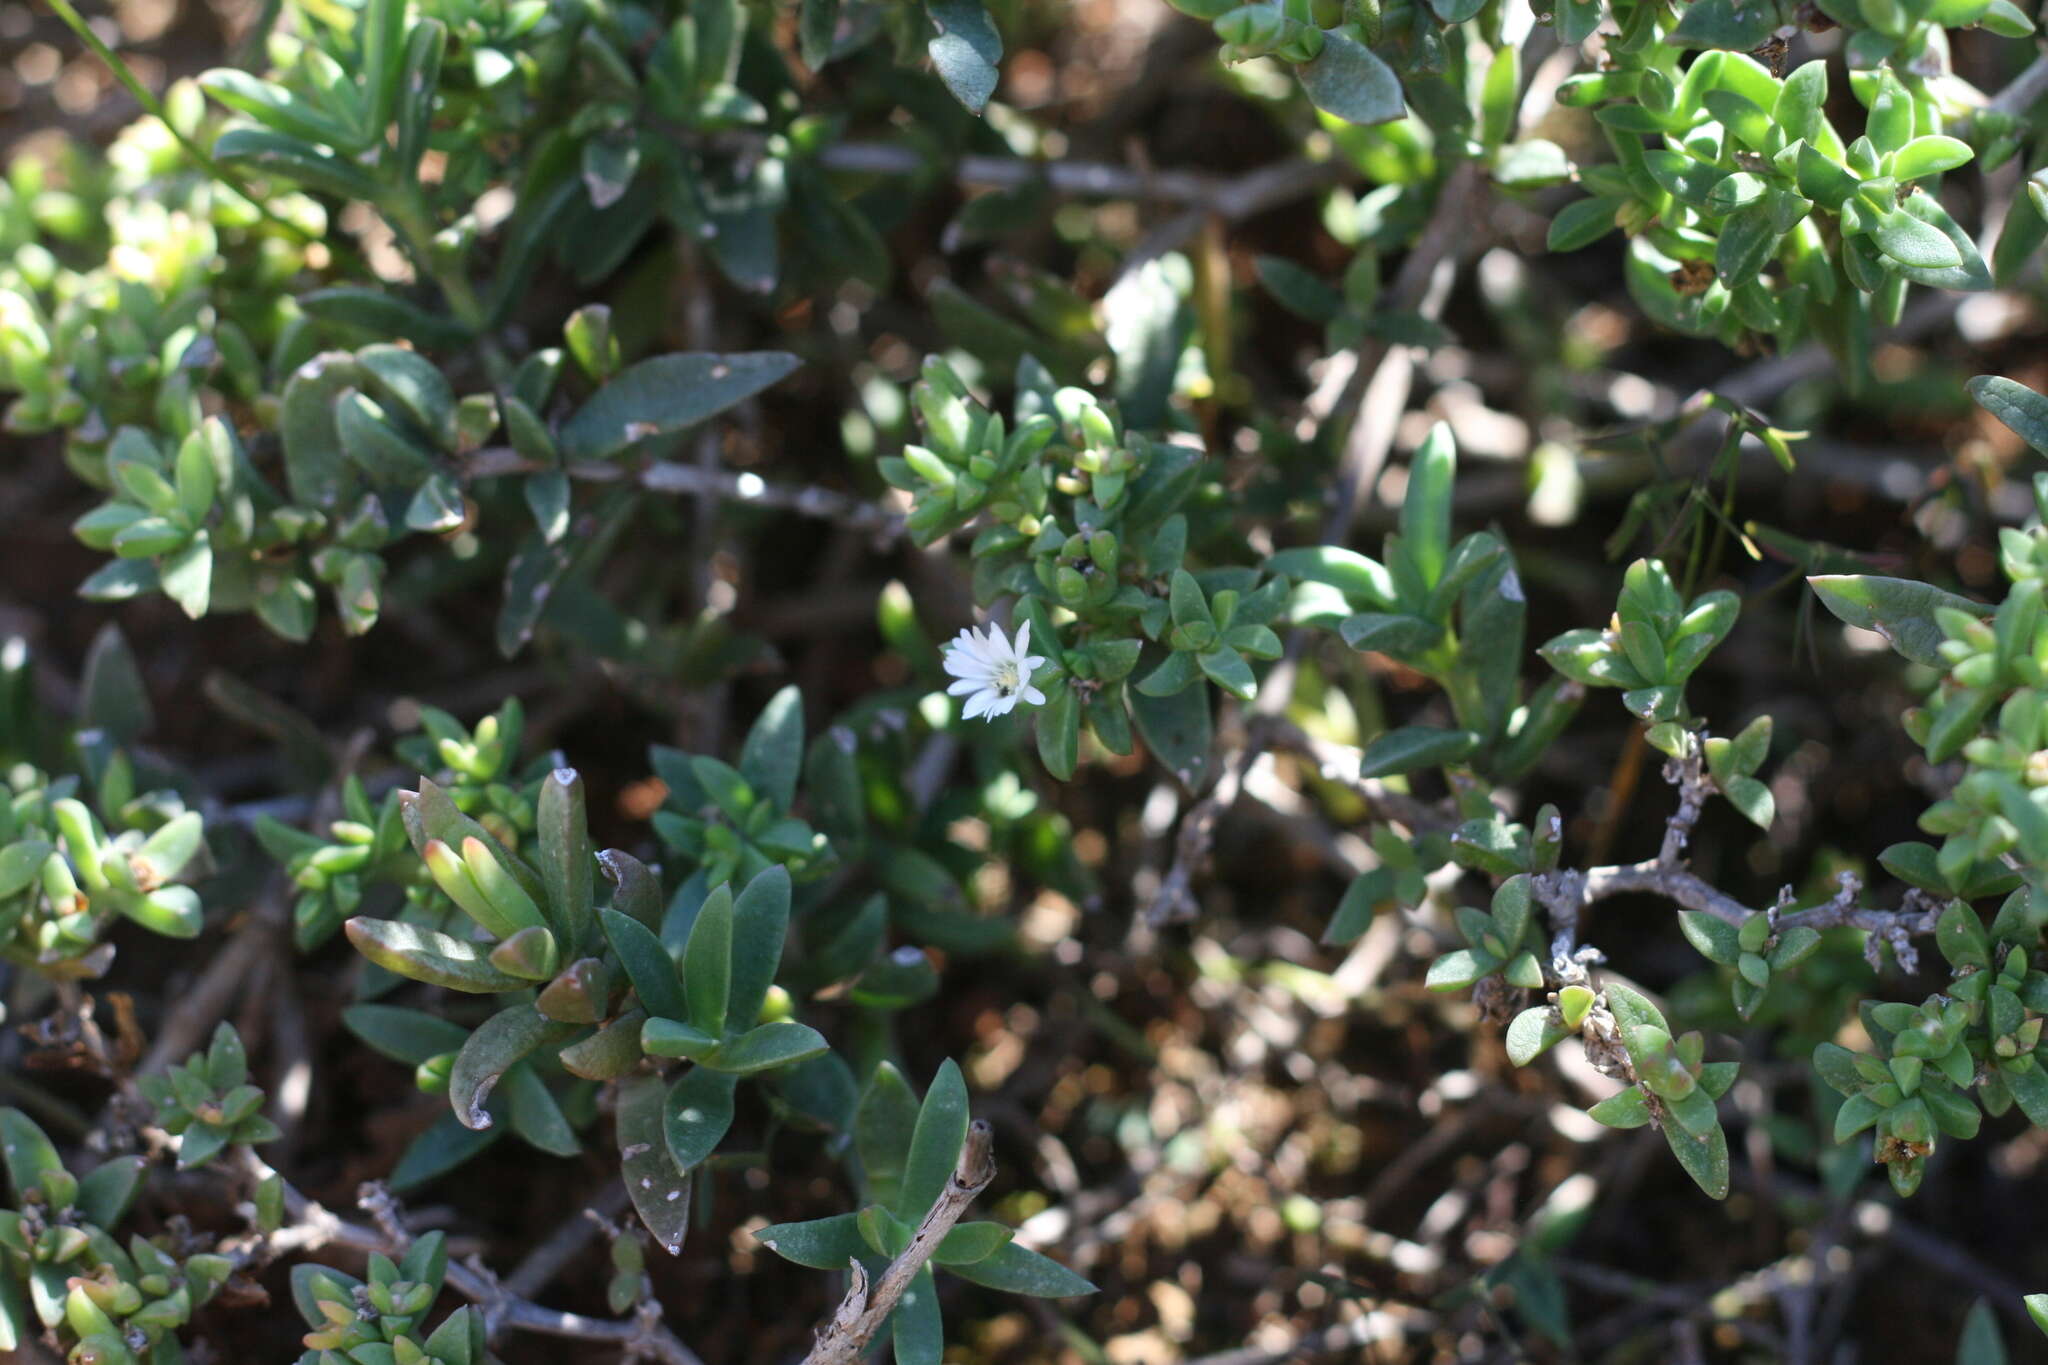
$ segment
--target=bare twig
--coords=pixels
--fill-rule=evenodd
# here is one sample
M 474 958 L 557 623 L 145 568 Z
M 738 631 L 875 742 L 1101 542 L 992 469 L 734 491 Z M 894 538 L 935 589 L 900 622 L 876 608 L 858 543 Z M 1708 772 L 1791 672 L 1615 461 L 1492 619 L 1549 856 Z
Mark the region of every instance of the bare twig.
M 942 1194 L 925 1216 L 907 1248 L 876 1278 L 871 1293 L 866 1274 L 857 1261 L 851 1263 L 851 1283 L 843 1300 L 807 1356 L 803 1365 L 855 1365 L 947 1233 L 993 1178 L 995 1170 L 991 1149 L 992 1131 L 985 1119 L 971 1124 L 955 1170 Z
M 595 1239 L 629 1203 L 625 1185 L 615 1180 L 607 1183 L 586 1207 L 564 1221 L 552 1234 L 533 1249 L 503 1281 L 506 1291 L 521 1297 L 529 1297 L 546 1287 L 570 1261 Z
M 1356 412 L 1345 438 L 1322 543 L 1341 546 L 1384 465 L 1413 384 L 1414 362 L 1410 347 L 1369 342 L 1344 353 L 1331 369 L 1349 376 L 1334 384 L 1329 379 L 1309 401 L 1308 437 L 1328 419 Z M 1279 717 L 1289 699 L 1305 636 L 1299 629 L 1291 635 L 1283 661 L 1266 678 L 1255 701 L 1243 743 L 1220 759 L 1215 786 L 1185 812 L 1176 835 L 1174 856 L 1143 916 L 1150 926 L 1193 917 L 1197 909 L 1191 887 L 1197 869 L 1210 850 L 1219 818 L 1236 802 L 1246 778 L 1270 743 L 1265 723 Z M 1414 309 L 1432 320 L 1446 303 L 1482 182 L 1469 162 L 1455 169 L 1439 194 L 1432 216 L 1387 291 L 1388 310 Z
M 630 479 L 649 491 L 768 507 L 838 524 L 873 536 L 879 543 L 894 540 L 903 533 L 904 516 L 892 510 L 836 491 L 816 486 L 789 487 L 770 484 L 756 475 L 672 462 L 652 462 L 637 466 L 596 461 L 568 463 L 564 471 L 573 479 L 598 483 Z M 473 478 L 536 472 L 546 467 L 507 447 L 487 447 L 471 453 L 462 464 L 464 477 Z
M 1325 544 L 1341 544 L 1376 482 L 1391 445 L 1413 376 L 1412 348 L 1372 340 L 1339 354 L 1306 406 L 1305 420 L 1311 433 L 1329 422 L 1347 423 L 1332 506 L 1322 537 Z M 1441 190 L 1431 217 L 1386 293 L 1386 311 L 1418 310 L 1428 319 L 1441 312 L 1449 290 L 1449 278 L 1439 280 L 1440 269 L 1456 259 L 1467 244 L 1483 183 L 1475 166 L 1466 162 L 1453 171 Z
M 827 171 L 905 178 L 946 178 L 966 188 L 1001 190 L 1039 184 L 1058 194 L 1087 198 L 1175 204 L 1235 221 L 1333 184 L 1356 182 L 1362 176 L 1340 158 L 1294 158 L 1264 165 L 1234 176 L 1221 176 L 1197 170 L 1144 168 L 1069 159 L 1052 160 L 967 154 L 946 162 L 921 147 L 905 143 L 847 141 L 829 145 L 818 152 L 814 163 Z M 764 153 L 770 135 L 742 130 L 723 130 L 709 135 L 672 127 L 668 132 L 680 143 L 747 156 Z
M 488 1334 L 507 1329 L 635 1348 L 666 1365 L 703 1365 L 700 1359 L 665 1327 L 647 1322 L 643 1315 L 610 1321 L 547 1308 L 512 1293 L 482 1266 L 449 1263 L 445 1283 L 483 1308 Z M 365 1206 L 380 1227 L 344 1220 L 284 1181 L 283 1200 L 288 1222 L 278 1233 L 232 1250 L 244 1263 L 288 1252 L 312 1251 L 325 1246 L 340 1246 L 367 1253 L 401 1255 L 412 1239 L 401 1223 L 396 1201 L 380 1185 L 365 1185 Z M 277 1173 L 250 1150 L 243 1146 L 234 1150 L 242 1172 L 254 1185 Z
M 251 980 L 259 963 L 279 950 L 278 939 L 284 928 L 284 902 L 273 887 L 237 932 L 216 955 L 195 984 L 178 996 L 177 1003 L 166 1013 L 150 1051 L 138 1066 L 138 1074 L 148 1075 L 164 1071 L 204 1045 L 217 1023 L 225 1016 L 234 999 Z
M 1987 111 L 2015 115 L 2023 114 L 2036 102 L 2048 93 L 2048 55 L 2037 55 L 2030 65 L 1985 105 Z
M 1639 863 L 1553 871 L 1535 877 L 1531 891 L 1549 913 L 1554 931 L 1553 958 L 1563 960 L 1576 953 L 1579 922 L 1584 908 L 1597 900 L 1625 894 L 1657 894 L 1689 910 L 1703 912 L 1738 928 L 1755 915 L 1768 915 L 1774 935 L 1799 926 L 1818 930 L 1852 926 L 1871 934 L 1864 951 L 1874 970 L 1879 966 L 1881 945 L 1890 944 L 1902 970 L 1910 972 L 1918 965 L 1911 939 L 1934 932 L 1941 908 L 1916 890 L 1909 890 L 1901 907 L 1895 910 L 1859 905 L 1862 882 L 1853 872 L 1838 873 L 1836 894 L 1820 905 L 1785 914 L 1782 907 L 1791 901 L 1789 887 L 1776 906 L 1754 910 L 1692 872 L 1683 862 L 1683 852 L 1706 798 L 1717 789 L 1696 758 L 1667 764 L 1664 776 L 1680 791 L 1679 809 L 1669 818 L 1659 857 Z

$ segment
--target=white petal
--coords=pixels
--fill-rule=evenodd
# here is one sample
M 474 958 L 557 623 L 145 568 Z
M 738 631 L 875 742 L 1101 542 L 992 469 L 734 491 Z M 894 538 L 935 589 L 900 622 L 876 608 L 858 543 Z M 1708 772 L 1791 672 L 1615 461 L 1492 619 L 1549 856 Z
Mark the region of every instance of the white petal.
M 1015 707 L 1017 699 L 1016 695 L 1002 696 L 998 694 L 991 694 L 992 699 L 987 709 L 987 717 L 992 720 L 996 717 L 1006 714 Z
M 1013 657 L 1021 658 L 1028 648 L 1031 622 L 1027 619 L 1020 624 L 1017 636 L 1011 651 Z
M 948 695 L 957 696 L 966 696 L 982 688 L 985 684 L 985 680 L 977 677 L 960 677 L 947 688 Z
M 1035 687 L 1027 684 L 1022 690 L 1021 695 L 1022 700 L 1032 705 L 1043 705 L 1046 700 L 1045 694 Z
M 994 691 L 984 690 L 977 692 L 968 699 L 963 709 L 963 719 L 971 719 L 981 715 L 989 708 L 995 696 Z
M 1032 655 L 1024 658 L 1020 661 L 1020 669 L 1024 677 L 1029 677 L 1040 667 L 1048 661 L 1045 657 Z
M 969 678 L 980 678 L 988 676 L 992 671 L 992 666 L 986 661 L 963 653 L 959 651 L 954 651 L 946 656 L 944 663 L 947 672 L 954 677 Z

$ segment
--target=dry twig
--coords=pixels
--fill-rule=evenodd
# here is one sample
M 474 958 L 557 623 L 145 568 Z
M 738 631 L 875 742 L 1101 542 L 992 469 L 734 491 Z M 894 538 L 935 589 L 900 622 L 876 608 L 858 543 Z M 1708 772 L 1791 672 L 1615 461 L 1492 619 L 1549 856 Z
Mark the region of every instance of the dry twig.
M 985 1119 L 971 1123 L 955 1170 L 940 1197 L 925 1216 L 908 1246 L 875 1280 L 871 1293 L 867 1275 L 857 1260 L 850 1264 L 851 1282 L 844 1298 L 807 1356 L 803 1365 L 855 1365 L 940 1243 L 993 1178 L 995 1170 L 991 1149 L 992 1131 Z

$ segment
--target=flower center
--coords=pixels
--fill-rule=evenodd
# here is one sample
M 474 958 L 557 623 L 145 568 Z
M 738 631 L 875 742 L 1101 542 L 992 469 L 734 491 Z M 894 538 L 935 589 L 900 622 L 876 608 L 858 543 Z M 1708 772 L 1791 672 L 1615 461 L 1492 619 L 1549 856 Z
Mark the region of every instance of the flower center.
M 1020 691 L 1022 681 L 1019 668 L 1015 662 L 1006 661 L 996 665 L 992 671 L 991 680 L 994 687 L 999 696 L 1006 699 L 1015 695 Z

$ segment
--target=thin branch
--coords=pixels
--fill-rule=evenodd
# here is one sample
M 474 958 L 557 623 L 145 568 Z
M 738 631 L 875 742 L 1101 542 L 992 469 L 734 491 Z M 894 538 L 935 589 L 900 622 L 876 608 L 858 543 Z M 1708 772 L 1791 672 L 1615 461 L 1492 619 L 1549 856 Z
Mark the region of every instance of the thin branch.
M 625 1209 L 629 1201 L 625 1184 L 614 1180 L 608 1182 L 589 1204 L 565 1220 L 551 1235 L 535 1247 L 503 1281 L 508 1292 L 521 1297 L 530 1297 L 548 1284 Z
M 2048 55 L 2037 55 L 2028 67 L 1984 106 L 1987 111 L 2013 115 L 2024 114 L 2036 102 L 2048 93 Z
M 647 1354 L 666 1365 L 702 1365 L 702 1361 L 667 1328 L 641 1315 L 624 1319 L 599 1319 L 544 1307 L 512 1293 L 480 1263 L 451 1263 L 447 1267 L 446 1284 L 482 1307 L 488 1336 L 507 1329 L 615 1345 Z M 344 1220 L 298 1190 L 288 1181 L 282 1181 L 283 1201 L 289 1223 L 277 1232 L 238 1249 L 241 1261 L 335 1246 L 401 1257 L 413 1239 L 403 1227 L 395 1200 L 375 1182 L 364 1186 L 363 1203 L 378 1227 Z M 278 1174 L 248 1147 L 234 1149 L 242 1172 L 253 1185 Z
M 1933 933 L 1942 907 L 1916 889 L 1910 888 L 1900 909 L 1886 909 L 1859 905 L 1862 883 L 1852 871 L 1837 874 L 1837 893 L 1822 904 L 1787 914 L 1792 897 L 1788 887 L 1773 906 L 1760 910 L 1751 908 L 1692 872 L 1683 861 L 1684 850 L 1707 798 L 1718 789 L 1697 758 L 1666 764 L 1664 778 L 1680 791 L 1679 809 L 1669 818 L 1659 857 L 1639 863 L 1553 871 L 1535 877 L 1531 892 L 1550 914 L 1554 931 L 1552 958 L 1561 964 L 1578 954 L 1578 931 L 1583 909 L 1596 901 L 1624 894 L 1656 894 L 1686 909 L 1706 913 L 1738 928 L 1756 915 L 1768 915 L 1773 935 L 1801 926 L 1821 930 L 1848 926 L 1869 932 L 1864 954 L 1876 971 L 1882 944 L 1889 944 L 1902 970 L 1911 973 L 1918 963 L 1911 939 Z
M 1316 764 L 1319 777 L 1343 785 L 1366 804 L 1371 821 L 1396 822 L 1416 832 L 1451 830 L 1460 822 L 1450 803 L 1430 803 L 1398 791 L 1377 780 L 1359 776 L 1363 751 L 1351 746 L 1317 738 L 1280 716 L 1261 721 L 1267 747 L 1302 756 Z
M 819 152 L 818 163 L 832 171 L 911 177 L 942 171 L 965 188 L 1010 189 L 1040 182 L 1056 193 L 1080 197 L 1175 203 L 1206 210 L 1233 220 L 1355 175 L 1337 161 L 1294 159 L 1261 167 L 1232 178 L 1197 171 L 1170 169 L 1140 170 L 1111 164 L 966 155 L 947 165 L 935 162 L 923 149 L 904 144 L 869 142 L 836 143 Z
M 878 1277 L 870 1294 L 867 1276 L 857 1260 L 851 1263 L 851 1285 L 829 1324 L 819 1335 L 803 1365 L 855 1365 L 940 1243 L 991 1180 L 996 1172 L 991 1151 L 992 1129 L 984 1119 L 971 1124 L 955 1170 L 941 1196 L 928 1211 L 908 1246 Z
M 1333 399 L 1310 398 L 1311 435 L 1326 419 L 1356 412 L 1345 438 L 1322 543 L 1341 546 L 1383 467 L 1410 395 L 1414 371 L 1413 348 L 1374 341 L 1342 353 L 1350 360 L 1349 380 L 1324 387 L 1337 392 Z M 1268 723 L 1278 719 L 1292 694 L 1296 667 L 1306 642 L 1303 630 L 1290 635 L 1285 657 L 1264 681 L 1255 700 L 1243 744 L 1222 756 L 1215 785 L 1186 812 L 1176 833 L 1174 855 L 1143 915 L 1150 926 L 1192 918 L 1198 909 L 1192 891 L 1193 877 L 1213 844 L 1215 826 L 1240 795 L 1245 780 L 1269 744 Z M 1432 321 L 1445 306 L 1483 184 L 1473 164 L 1463 163 L 1446 180 L 1430 218 L 1387 291 L 1386 307 L 1394 312 L 1412 308 Z M 1320 400 L 1330 405 L 1318 415 Z
M 1331 422 L 1347 423 L 1332 508 L 1323 533 L 1324 544 L 1341 545 L 1376 481 L 1391 447 L 1413 378 L 1412 347 L 1370 340 L 1340 354 L 1307 404 L 1305 420 L 1312 432 Z M 1442 311 L 1450 280 L 1439 281 L 1440 269 L 1457 258 L 1466 245 L 1484 187 L 1475 164 L 1461 163 L 1444 183 L 1431 217 L 1386 292 L 1385 311 L 1419 310 L 1427 319 Z
M 712 499 L 785 510 L 873 535 L 878 542 L 892 541 L 903 534 L 905 517 L 896 511 L 836 491 L 816 486 L 787 487 L 770 484 L 755 474 L 669 462 L 653 462 L 637 466 L 601 461 L 569 463 L 563 470 L 571 479 L 607 483 L 629 478 L 651 492 Z M 525 458 L 511 447 L 487 447 L 471 453 L 463 463 L 461 473 L 468 479 L 536 472 L 551 467 Z

